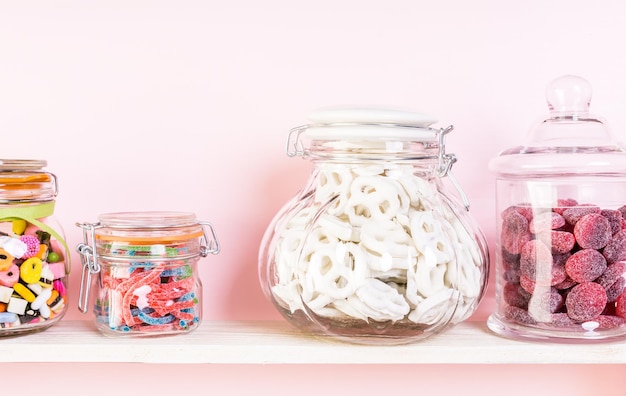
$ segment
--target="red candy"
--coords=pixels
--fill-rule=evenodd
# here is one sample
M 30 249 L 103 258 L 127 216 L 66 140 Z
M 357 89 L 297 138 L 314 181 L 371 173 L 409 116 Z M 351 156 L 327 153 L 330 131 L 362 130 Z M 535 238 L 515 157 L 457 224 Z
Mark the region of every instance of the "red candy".
M 508 207 L 502 214 L 501 241 L 501 276 L 506 280 L 502 295 L 505 305 L 501 311 L 508 320 L 531 326 L 542 325 L 576 331 L 589 331 L 580 327 L 582 322 L 597 321 L 599 330 L 610 329 L 626 325 L 626 204 L 618 209 L 604 209 L 592 204 L 582 204 L 570 199 L 559 199 L 556 207 L 550 210 L 525 204 Z
M 626 291 L 625 291 L 616 299 L 615 314 L 617 316 L 623 318 L 621 319 L 626 319 Z
M 605 289 L 599 284 L 592 282 L 585 282 L 574 286 L 567 296 L 565 303 L 567 309 L 567 313 L 570 318 L 576 321 L 583 322 L 595 319 L 603 312 L 607 303 L 607 297 Z
M 553 208 L 553 211 L 561 215 L 563 215 L 564 211 L 568 208 L 571 207 L 578 206 L 578 202 L 576 200 L 572 199 L 558 199 L 557 202 L 557 207 Z
M 523 289 L 521 289 L 519 285 L 512 283 L 506 283 L 503 290 L 503 297 L 506 302 L 511 306 L 527 309 L 530 296 L 528 293 L 523 293 Z
M 602 254 L 593 249 L 584 249 L 575 253 L 568 258 L 565 265 L 566 272 L 571 279 L 580 283 L 593 281 L 603 274 L 607 267 L 606 260 Z
M 518 234 L 507 232 L 503 230 L 501 237 L 502 239 L 503 246 L 507 253 L 514 255 L 520 254 L 523 245 L 529 241 L 530 241 L 531 237 L 530 233 L 526 232 L 527 233 Z
M 537 312 L 537 317 L 541 317 L 543 313 L 554 313 L 558 311 L 563 306 L 564 300 L 563 296 L 555 289 L 551 288 L 549 291 L 542 293 L 538 296 L 533 297 L 530 301 L 530 305 L 529 310 L 534 317 L 533 312 Z
M 530 240 L 521 248 L 520 267 L 521 274 L 532 280 L 540 279 L 541 280 L 549 280 L 551 275 L 551 270 L 553 262 L 551 251 L 544 243 L 538 240 Z
M 594 280 L 601 285 L 606 289 L 615 283 L 618 279 L 623 277 L 626 272 L 626 262 L 615 262 L 617 263 L 610 264 L 601 276 Z
M 529 223 L 528 219 L 519 212 L 512 207 L 503 214 L 503 230 L 508 233 L 521 234 L 527 232 L 529 227 Z
M 606 217 L 611 227 L 611 234 L 614 234 L 618 232 L 622 229 L 622 223 L 624 219 L 621 212 L 618 210 L 603 209 L 601 212 L 602 216 Z
M 505 309 L 504 315 L 509 319 L 520 323 L 529 325 L 533 325 L 537 323 L 527 311 L 527 310 L 513 306 L 507 306 Z
M 574 228 L 574 235 L 579 246 L 584 249 L 600 249 L 606 246 L 611 239 L 611 226 L 608 219 L 600 214 L 596 213 L 592 213 L 584 216 L 577 221 Z
M 621 318 L 617 316 L 601 315 L 594 319 L 597 323 L 598 321 L 599 325 L 598 329 L 604 330 L 605 329 L 610 329 L 618 327 L 624 324 L 624 319 Z
M 529 224 L 529 230 L 533 233 L 537 234 L 538 233 L 548 232 L 563 227 L 566 223 L 565 219 L 559 214 L 555 212 L 545 212 L 533 218 Z
M 583 206 L 578 206 L 565 209 L 562 214 L 567 223 L 574 225 L 579 221 L 579 219 L 588 214 L 596 213 L 600 213 L 601 209 L 597 206 L 593 205 L 581 205 Z
M 570 252 L 574 247 L 576 240 L 573 234 L 569 232 L 563 231 L 555 231 L 553 230 L 548 233 L 545 233 L 538 235 L 538 238 L 547 245 L 551 247 L 552 253 L 559 254 L 564 254 Z
M 607 302 L 610 303 L 615 302 L 617 298 L 623 292 L 626 285 L 626 279 L 622 277 L 619 278 L 609 287 L 605 289 L 607 294 Z
M 608 263 L 612 263 L 626 259 L 626 230 L 622 230 L 613 235 L 611 239 L 603 250 L 602 252 L 606 259 Z

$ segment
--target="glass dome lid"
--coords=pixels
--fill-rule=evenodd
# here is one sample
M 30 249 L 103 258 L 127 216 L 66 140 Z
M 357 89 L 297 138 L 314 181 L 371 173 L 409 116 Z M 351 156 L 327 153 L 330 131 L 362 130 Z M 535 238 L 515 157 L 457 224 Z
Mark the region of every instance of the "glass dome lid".
M 572 75 L 565 75 L 550 82 L 546 89 L 546 96 L 549 112 L 547 116 L 530 129 L 524 144 L 506 149 L 490 162 L 489 169 L 497 174 L 516 177 L 567 175 L 626 175 L 626 150 L 614 137 L 603 119 L 589 112 L 592 93 L 591 85 L 583 78 Z

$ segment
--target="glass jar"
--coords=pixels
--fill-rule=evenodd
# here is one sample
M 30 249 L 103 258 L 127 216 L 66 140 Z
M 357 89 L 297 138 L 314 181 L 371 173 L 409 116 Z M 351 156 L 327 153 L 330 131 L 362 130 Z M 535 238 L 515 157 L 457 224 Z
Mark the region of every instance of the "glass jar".
M 202 287 L 197 268 L 200 257 L 219 253 L 220 246 L 213 228 L 209 223 L 197 221 L 195 214 L 183 212 L 120 212 L 99 215 L 99 223 L 77 223 L 84 233 L 84 242 L 77 246 L 83 266 L 79 299 L 79 308 L 83 313 L 87 313 L 93 274 L 97 274 L 96 300 L 93 307 L 96 326 L 103 334 L 111 336 L 147 336 L 180 334 L 194 330 L 200 325 L 202 314 Z
M 589 113 L 591 88 L 588 82 L 578 76 L 564 76 L 553 81 L 545 89 L 550 114 L 531 130 L 524 144 L 504 151 L 490 162 L 490 168 L 496 175 L 497 242 L 496 247 L 496 293 L 497 309 L 488 320 L 488 327 L 497 334 L 522 339 L 582 341 L 608 339 L 626 335 L 626 296 L 623 291 L 626 277 L 626 151 L 614 138 L 603 120 Z
M 488 250 L 483 236 L 464 206 L 444 188 L 443 177 L 453 178 L 449 170 L 457 158 L 445 152 L 444 138 L 453 128 L 437 129 L 428 127 L 436 120 L 414 112 L 390 109 L 328 108 L 312 113 L 311 124 L 296 128 L 289 133 L 287 155 L 310 159 L 314 167 L 306 186 L 276 214 L 266 231 L 259 251 L 259 278 L 265 295 L 288 321 L 308 334 L 327 335 L 346 342 L 370 344 L 401 344 L 419 340 L 438 333 L 470 316 L 475 310 L 485 291 L 488 271 Z
M 22 160 L 2 159 L 0 166 L 0 336 L 9 336 L 30 333 L 46 329 L 61 319 L 67 310 L 67 280 L 70 270 L 70 257 L 65 240 L 63 231 L 53 215 L 58 188 L 56 176 L 42 169 L 48 164 L 43 160 Z

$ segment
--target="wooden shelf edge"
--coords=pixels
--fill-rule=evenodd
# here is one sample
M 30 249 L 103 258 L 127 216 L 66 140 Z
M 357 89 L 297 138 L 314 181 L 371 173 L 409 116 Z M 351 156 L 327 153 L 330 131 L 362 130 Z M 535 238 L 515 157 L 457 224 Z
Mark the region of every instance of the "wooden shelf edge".
M 626 364 L 626 341 L 583 344 L 558 344 L 510 340 L 492 334 L 483 322 L 466 322 L 426 340 L 406 345 L 382 346 L 356 345 L 302 335 L 286 321 L 205 321 L 194 332 L 172 336 L 143 338 L 114 338 L 105 336 L 96 330 L 91 321 L 80 321 L 63 321 L 40 333 L 0 339 L 0 363 L 31 362 L 50 363 L 61 362 L 191 364 Z

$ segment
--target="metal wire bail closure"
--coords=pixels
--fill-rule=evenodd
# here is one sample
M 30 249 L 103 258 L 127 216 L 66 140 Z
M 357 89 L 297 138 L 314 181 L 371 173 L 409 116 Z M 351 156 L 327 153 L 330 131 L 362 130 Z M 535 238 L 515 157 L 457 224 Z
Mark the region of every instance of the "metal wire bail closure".
M 221 249 L 217 236 L 213 227 L 210 223 L 201 221 L 198 223 L 202 226 L 203 232 L 203 236 L 201 242 L 200 251 L 200 255 L 205 258 L 209 254 L 215 255 L 219 253 Z M 211 239 L 207 238 L 207 227 L 210 231 Z
M 437 172 L 439 177 L 449 177 L 450 180 L 459 194 L 465 209 L 469 212 L 470 205 L 469 200 L 463 189 L 454 176 L 451 171 L 452 166 L 457 160 L 456 154 L 445 154 L 445 136 L 455 128 L 451 124 L 450 126 L 437 130 L 437 136 L 439 148 L 438 159 L 438 167 Z
M 311 126 L 307 125 L 303 125 L 298 127 L 292 128 L 289 132 L 287 141 L 286 152 L 289 157 L 295 157 L 293 156 L 303 155 L 305 152 L 304 146 L 300 139 L 301 134 L 307 130 Z
M 88 305 L 90 292 L 92 281 L 92 275 L 99 273 L 101 269 L 95 250 L 95 230 L 102 225 L 98 223 L 91 224 L 87 223 L 77 223 L 76 225 L 82 229 L 84 241 L 78 245 L 76 249 L 80 256 L 82 264 L 81 279 L 80 285 L 78 306 L 80 311 L 85 314 L 88 310 Z
M 466 211 L 469 211 L 470 205 L 468 197 L 457 180 L 451 172 L 452 165 L 457 161 L 457 157 L 453 154 L 447 154 L 445 151 L 445 136 L 455 128 L 451 124 L 450 126 L 436 130 L 436 137 L 438 144 L 438 151 L 437 158 L 438 160 L 437 175 L 442 178 L 447 176 L 457 191 L 464 207 Z M 307 153 L 301 140 L 301 135 L 312 125 L 303 125 L 290 129 L 287 141 L 286 152 L 289 157 L 301 156 Z

